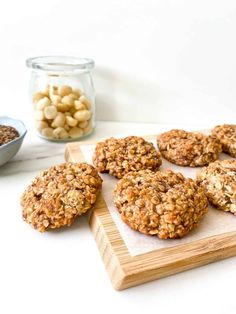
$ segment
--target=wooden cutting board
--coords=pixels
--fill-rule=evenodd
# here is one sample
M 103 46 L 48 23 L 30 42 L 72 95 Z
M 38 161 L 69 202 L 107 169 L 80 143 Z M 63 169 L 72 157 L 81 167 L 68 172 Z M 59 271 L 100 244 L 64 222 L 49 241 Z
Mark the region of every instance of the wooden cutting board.
M 89 224 L 94 236 L 106 268 L 112 283 L 115 289 L 120 290 L 170 275 L 219 260 L 227 258 L 236 255 L 236 231 L 216 235 L 185 244 L 178 245 L 173 247 L 162 248 L 146 253 L 133 256 L 130 253 L 121 235 L 103 198 L 102 194 L 100 194 L 92 212 L 90 213 Z M 94 145 L 96 142 L 82 142 L 70 143 L 66 145 L 65 156 L 66 161 L 79 162 L 85 161 L 85 158 L 80 148 L 81 145 Z M 144 137 L 151 138 L 154 136 Z

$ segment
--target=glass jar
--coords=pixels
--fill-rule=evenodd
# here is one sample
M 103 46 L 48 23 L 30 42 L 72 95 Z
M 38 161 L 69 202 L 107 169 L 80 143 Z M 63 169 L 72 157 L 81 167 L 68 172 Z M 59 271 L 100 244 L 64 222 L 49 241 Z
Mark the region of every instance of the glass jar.
M 94 61 L 90 59 L 82 58 L 58 56 L 46 56 L 27 59 L 25 64 L 31 69 L 30 94 L 30 99 L 33 106 L 35 126 L 39 136 L 49 140 L 60 141 L 67 141 L 79 139 L 88 135 L 93 131 L 95 124 L 95 93 L 91 75 L 91 71 L 94 67 Z

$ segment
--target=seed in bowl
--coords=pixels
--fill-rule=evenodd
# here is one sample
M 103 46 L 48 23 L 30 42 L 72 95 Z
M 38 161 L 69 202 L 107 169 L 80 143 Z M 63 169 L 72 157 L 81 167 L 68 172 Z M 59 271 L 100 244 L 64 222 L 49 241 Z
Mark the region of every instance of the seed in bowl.
M 13 127 L 5 125 L 0 125 L 0 146 L 6 144 L 19 137 L 19 134 L 17 130 Z

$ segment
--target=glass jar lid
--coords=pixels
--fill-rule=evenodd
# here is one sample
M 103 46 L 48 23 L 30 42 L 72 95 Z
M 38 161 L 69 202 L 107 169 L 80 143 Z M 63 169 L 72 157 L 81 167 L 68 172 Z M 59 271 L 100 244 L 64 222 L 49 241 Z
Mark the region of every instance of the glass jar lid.
M 91 59 L 85 58 L 81 58 L 66 56 L 42 56 L 40 57 L 36 57 L 27 59 L 26 61 L 26 65 L 30 68 L 37 70 L 57 72 L 65 72 L 70 71 L 68 72 L 83 71 L 88 71 L 94 68 L 94 61 Z

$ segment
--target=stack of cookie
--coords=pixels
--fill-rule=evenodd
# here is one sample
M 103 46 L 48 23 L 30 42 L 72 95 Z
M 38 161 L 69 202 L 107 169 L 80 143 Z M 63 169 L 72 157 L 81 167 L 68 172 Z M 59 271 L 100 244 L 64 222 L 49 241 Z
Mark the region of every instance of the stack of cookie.
M 208 201 L 220 209 L 236 214 L 236 159 L 218 161 L 219 156 L 222 151 L 236 158 L 236 125 L 222 125 L 214 128 L 210 135 L 194 132 L 187 132 L 183 130 L 172 130 L 159 135 L 157 139 L 158 152 L 154 145 L 140 137 L 132 136 L 120 139 L 110 138 L 97 144 L 93 156 L 94 167 L 85 163 L 66 163 L 49 169 L 36 178 L 23 194 L 21 201 L 23 212 L 23 218 L 35 228 L 41 231 L 52 229 L 71 224 L 75 218 L 85 212 L 93 206 L 101 189 L 102 181 L 97 171 L 111 175 L 119 180 L 113 193 L 113 199 L 123 221 L 133 229 L 145 234 L 154 235 L 162 239 L 180 238 L 196 227 L 208 210 Z M 171 170 L 161 171 L 162 157 L 178 166 L 203 167 L 198 173 L 196 180 L 186 178 L 180 173 L 176 173 Z

